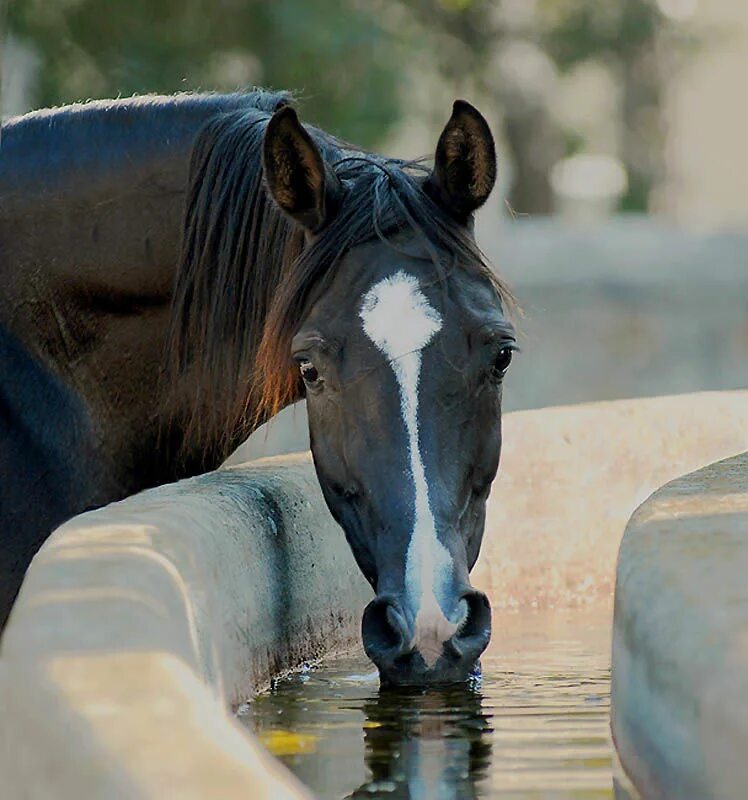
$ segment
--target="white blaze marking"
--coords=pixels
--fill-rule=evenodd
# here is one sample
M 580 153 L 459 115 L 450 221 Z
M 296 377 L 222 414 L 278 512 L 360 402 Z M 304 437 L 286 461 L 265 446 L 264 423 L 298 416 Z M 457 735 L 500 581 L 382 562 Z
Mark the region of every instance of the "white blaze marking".
M 399 389 L 401 409 L 406 428 L 411 473 L 415 491 L 414 523 L 406 558 L 405 583 L 413 608 L 417 609 L 415 638 L 411 646 L 417 646 L 427 665 L 431 668 L 442 653 L 442 646 L 456 631 L 458 626 L 445 618 L 436 593 L 444 594 L 451 572 L 451 559 L 448 551 L 438 539 L 433 514 L 430 507 L 428 488 L 420 449 L 418 415 L 418 393 L 423 349 L 442 328 L 442 319 L 419 288 L 415 277 L 400 271 L 374 285 L 364 296 L 360 315 L 366 335 L 386 357 L 395 374 Z

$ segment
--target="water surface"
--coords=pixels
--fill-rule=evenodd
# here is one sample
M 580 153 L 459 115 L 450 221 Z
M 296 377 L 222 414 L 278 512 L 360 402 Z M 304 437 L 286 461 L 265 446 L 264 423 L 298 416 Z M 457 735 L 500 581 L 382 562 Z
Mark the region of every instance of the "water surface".
M 613 798 L 608 720 L 610 660 L 610 622 L 609 613 L 552 611 L 495 615 L 493 642 L 482 660 L 483 676 L 478 686 L 422 691 L 380 691 L 376 671 L 362 653 L 340 657 L 284 679 L 241 710 L 241 718 L 282 761 L 321 798 L 409 798 L 413 800 L 448 800 L 461 798 L 533 798 L 584 799 Z

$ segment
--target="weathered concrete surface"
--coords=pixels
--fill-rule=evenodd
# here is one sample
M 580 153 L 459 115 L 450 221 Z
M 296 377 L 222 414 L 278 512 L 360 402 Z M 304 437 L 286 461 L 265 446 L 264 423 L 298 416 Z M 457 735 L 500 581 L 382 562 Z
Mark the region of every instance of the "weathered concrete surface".
M 225 714 L 225 705 L 246 699 L 278 672 L 357 638 L 361 612 L 371 592 L 360 576 L 342 534 L 327 511 L 307 455 L 218 472 L 151 491 L 76 518 L 57 530 L 33 561 L 2 641 L 0 652 L 0 796 L 18 798 L 286 798 L 306 796 L 300 786 Z
M 631 518 L 621 545 L 617 571 L 613 651 L 612 730 L 621 761 L 630 779 L 644 797 L 704 800 L 748 797 L 748 551 L 748 453 L 711 465 L 666 485 L 645 502 Z
M 638 504 L 665 482 L 708 463 L 748 449 L 748 392 L 724 392 L 602 403 L 512 413 L 505 416 L 501 470 L 489 500 L 485 538 L 480 557 L 472 576 L 474 583 L 488 593 L 494 607 L 530 605 L 546 606 L 588 603 L 612 596 L 616 554 L 627 520 Z

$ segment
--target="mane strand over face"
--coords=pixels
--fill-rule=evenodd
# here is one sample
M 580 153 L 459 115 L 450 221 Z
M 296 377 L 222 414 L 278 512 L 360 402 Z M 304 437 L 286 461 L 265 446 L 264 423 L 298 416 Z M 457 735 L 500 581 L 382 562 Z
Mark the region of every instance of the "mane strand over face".
M 259 92 L 257 108 L 217 116 L 199 134 L 192 153 L 181 256 L 175 284 L 168 347 L 169 387 L 187 424 L 184 439 L 221 458 L 261 423 L 303 396 L 303 385 L 291 355 L 291 341 L 311 305 L 327 288 L 343 255 L 353 247 L 377 239 L 395 249 L 394 234 L 411 231 L 422 241 L 435 266 L 435 280 L 442 281 L 456 268 L 478 271 L 491 281 L 501 302 L 512 303 L 511 295 L 495 275 L 466 229 L 420 188 L 430 172 L 421 162 L 405 162 L 358 151 L 317 129 L 307 129 L 343 187 L 342 201 L 332 220 L 307 243 L 302 228 L 279 210 L 264 186 L 262 171 L 262 140 L 271 112 L 289 102 L 286 96 Z

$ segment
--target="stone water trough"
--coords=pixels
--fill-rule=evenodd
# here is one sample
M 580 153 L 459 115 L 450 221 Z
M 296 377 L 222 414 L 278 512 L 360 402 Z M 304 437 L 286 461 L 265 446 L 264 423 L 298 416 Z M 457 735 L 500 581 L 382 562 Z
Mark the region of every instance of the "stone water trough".
M 0 645 L 0 796 L 11 798 L 269 798 L 302 798 L 309 793 L 234 720 L 231 708 L 266 687 L 274 676 L 307 660 L 350 647 L 357 640 L 361 612 L 370 595 L 339 530 L 325 508 L 308 454 L 234 466 L 147 492 L 74 518 L 54 532 L 32 563 Z M 473 580 L 498 608 L 608 604 L 614 589 L 616 556 L 629 515 L 659 486 L 713 462 L 737 456 L 672 482 L 640 507 L 628 525 L 618 562 L 613 643 L 613 734 L 622 766 L 621 783 L 645 797 L 736 797 L 748 783 L 748 707 L 745 703 L 748 657 L 748 461 L 738 453 L 748 450 L 748 392 L 723 392 L 552 408 L 506 415 L 502 467 L 490 501 L 486 537 Z

